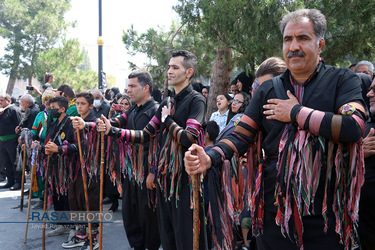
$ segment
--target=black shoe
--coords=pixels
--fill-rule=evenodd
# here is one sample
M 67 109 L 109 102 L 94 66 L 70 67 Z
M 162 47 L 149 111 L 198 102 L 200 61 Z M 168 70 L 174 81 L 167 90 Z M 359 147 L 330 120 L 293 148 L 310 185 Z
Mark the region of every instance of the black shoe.
M 1 186 L 0 185 L 0 189 L 4 189 L 12 187 L 14 184 L 15 183 L 7 182 L 5 185 Z
M 25 191 L 24 190 L 24 195 L 29 195 L 30 191 L 29 189 Z
M 103 204 L 108 204 L 112 203 L 111 199 L 109 197 L 105 197 L 103 200 Z
M 118 199 L 115 199 L 112 204 L 108 211 L 116 212 L 118 210 L 119 202 L 118 204 Z
M 5 175 L 0 175 L 0 182 L 1 182 L 5 181 L 6 177 Z
M 15 190 L 20 190 L 21 188 L 21 184 L 19 183 L 15 183 L 11 188 L 10 186 L 10 190 L 14 191 Z

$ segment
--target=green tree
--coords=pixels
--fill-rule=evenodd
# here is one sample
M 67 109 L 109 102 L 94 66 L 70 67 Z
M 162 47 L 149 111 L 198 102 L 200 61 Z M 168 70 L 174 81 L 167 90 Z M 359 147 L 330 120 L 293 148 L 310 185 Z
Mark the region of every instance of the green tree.
M 320 9 L 327 19 L 326 47 L 323 51 L 322 56 L 328 64 L 347 67 L 350 63 L 347 58 L 353 58 L 373 60 L 372 52 L 374 48 L 375 31 L 373 27 L 375 22 L 375 2 L 371 0 L 359 0 L 355 1 L 349 0 L 319 0 L 315 1 L 303 0 L 267 0 L 263 1 L 251 0 L 238 0 L 234 1 L 222 0 L 180 0 L 174 9 L 180 16 L 182 21 L 190 32 L 200 32 L 204 38 L 214 44 L 216 51 L 232 50 L 233 57 L 224 61 L 229 64 L 227 70 L 234 68 L 241 68 L 253 74 L 257 66 L 267 58 L 273 56 L 282 56 L 282 35 L 279 28 L 279 22 L 284 14 L 300 8 L 315 8 Z M 214 108 L 214 98 L 221 92 L 227 90 L 228 86 L 221 85 L 225 80 L 220 82 L 211 81 L 214 86 L 210 92 L 207 113 L 208 117 Z M 221 70 L 213 69 L 212 79 L 221 78 L 214 74 L 223 74 Z M 215 65 L 221 65 L 218 61 Z M 217 58 L 222 58 L 219 54 Z
M 198 67 L 193 80 L 198 82 L 201 77 L 208 79 L 210 75 L 211 68 L 211 64 L 214 58 L 213 49 L 210 43 L 199 33 L 190 33 L 181 24 L 173 23 L 169 32 L 165 31 L 159 27 L 159 31 L 152 28 L 147 30 L 146 33 L 139 34 L 135 31 L 133 26 L 123 34 L 123 41 L 129 54 L 133 56 L 139 53 L 145 54 L 149 60 L 148 64 L 139 66 L 148 70 L 151 74 L 157 87 L 162 87 L 166 80 L 167 65 L 172 51 L 182 49 L 190 51 L 196 55 L 198 59 Z M 140 67 L 133 62 L 128 62 L 129 67 L 133 70 Z
M 86 69 L 82 70 L 86 64 L 84 60 L 85 56 L 84 50 L 81 50 L 79 41 L 76 39 L 65 40 L 63 39 L 61 47 L 54 48 L 44 52 L 40 53 L 37 62 L 36 73 L 40 82 L 44 81 L 43 77 L 45 72 L 51 72 L 55 74 L 55 82 L 53 83 L 54 87 L 64 84 L 70 85 L 76 92 L 80 92 L 95 89 L 98 87 L 98 77 L 96 72 Z
M 7 93 L 11 94 L 13 90 L 16 78 L 21 77 L 28 77 L 30 82 L 36 71 L 36 63 L 41 52 L 53 47 L 63 31 L 70 25 L 64 21 L 64 13 L 70 9 L 70 0 L 12 0 L 0 0 L 0 36 L 9 41 L 5 49 L 6 53 L 0 62 L 0 69 L 9 76 L 9 80 L 7 89 Z

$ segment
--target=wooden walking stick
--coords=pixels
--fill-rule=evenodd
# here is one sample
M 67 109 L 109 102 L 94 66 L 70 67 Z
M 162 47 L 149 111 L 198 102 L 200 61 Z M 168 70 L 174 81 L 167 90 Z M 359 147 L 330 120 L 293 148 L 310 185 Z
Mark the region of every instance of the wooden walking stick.
M 86 204 L 86 209 L 88 213 L 89 211 L 89 204 L 88 197 L 87 184 L 85 171 L 83 159 L 82 154 L 81 142 L 80 137 L 80 131 L 77 127 L 76 132 L 77 130 L 77 137 L 79 152 L 80 159 L 81 165 L 82 178 L 84 187 L 84 191 Z M 90 222 L 88 222 L 89 232 L 90 250 L 93 250 L 92 239 L 92 227 Z M 88 220 L 90 221 L 89 217 Z
M 104 132 L 101 132 L 101 156 L 100 175 L 100 212 L 101 216 L 100 219 L 99 238 L 99 250 L 102 250 L 102 245 L 103 227 L 103 213 L 102 215 L 103 209 L 103 192 L 104 174 Z
M 193 249 L 195 250 L 199 250 L 199 229 L 200 231 L 199 215 L 199 175 L 195 175 L 192 177 L 193 195 Z
M 44 213 L 46 213 L 47 209 L 47 204 L 48 198 L 47 200 L 48 192 L 48 181 L 49 173 L 48 175 L 49 170 L 49 166 L 50 160 L 51 155 L 48 155 L 47 162 L 47 164 L 45 173 L 46 173 L 45 179 L 45 183 L 44 200 Z M 46 219 L 44 219 L 43 226 L 42 240 L 42 244 L 43 250 L 45 250 L 45 239 Z
M 199 176 L 201 176 L 197 174 L 197 175 L 192 176 L 193 199 L 193 250 L 199 250 L 199 237 L 200 231 L 199 212 Z M 197 152 L 195 150 L 191 152 L 195 156 Z
M 23 146 L 24 146 L 23 161 L 22 175 L 21 188 L 21 193 L 20 206 L 20 210 L 22 213 L 23 209 L 24 191 L 25 174 L 26 162 L 26 143 L 24 143 Z
M 29 220 L 31 200 L 32 192 L 33 180 L 34 176 L 33 172 L 35 167 L 36 167 L 36 158 L 35 160 L 36 154 L 34 154 L 34 161 L 31 168 L 30 181 L 30 186 L 28 200 L 27 218 L 26 227 L 25 229 L 24 244 L 26 244 L 27 238 L 28 228 Z

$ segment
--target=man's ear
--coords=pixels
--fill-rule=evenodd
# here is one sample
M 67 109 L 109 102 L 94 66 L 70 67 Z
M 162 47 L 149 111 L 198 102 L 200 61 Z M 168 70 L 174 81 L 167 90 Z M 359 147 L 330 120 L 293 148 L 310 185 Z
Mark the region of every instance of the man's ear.
M 147 83 L 143 88 L 144 92 L 149 92 L 150 88 L 150 87 Z
M 318 50 L 319 55 L 320 55 L 322 51 L 325 46 L 325 41 L 323 37 L 319 42 L 318 47 L 319 47 Z
M 189 78 L 190 79 L 194 73 L 194 69 L 193 68 L 189 68 L 188 70 L 187 68 L 187 75 L 186 73 L 187 78 Z

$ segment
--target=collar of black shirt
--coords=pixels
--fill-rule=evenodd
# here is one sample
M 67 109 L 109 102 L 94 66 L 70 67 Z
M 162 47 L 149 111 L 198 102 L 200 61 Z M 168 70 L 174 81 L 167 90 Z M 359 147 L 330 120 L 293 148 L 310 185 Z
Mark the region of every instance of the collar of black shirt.
M 173 89 L 172 94 L 171 96 L 177 101 L 182 100 L 182 99 L 193 91 L 193 88 L 191 84 L 189 83 L 190 84 L 183 89 L 176 95 L 175 96 L 175 92 Z
M 85 122 L 92 122 L 96 120 L 96 117 L 91 113 L 93 112 L 89 112 L 89 113 L 84 119 Z
M 145 102 L 138 106 L 137 112 L 140 113 L 138 112 L 144 108 L 144 107 L 148 106 L 149 103 L 154 101 L 154 100 L 152 97 Z M 131 110 L 133 111 L 137 106 L 137 104 L 134 105 L 134 107 L 133 105 Z
M 318 65 L 316 69 L 311 77 L 309 77 L 308 81 L 303 84 L 305 86 L 307 86 L 312 80 L 316 78 L 316 76 L 320 73 L 318 72 L 322 71 L 324 67 L 325 69 L 325 65 L 323 60 L 321 60 Z M 284 81 L 290 83 L 290 71 L 288 68 L 281 76 L 280 78 Z M 294 93 L 293 91 L 292 93 Z

